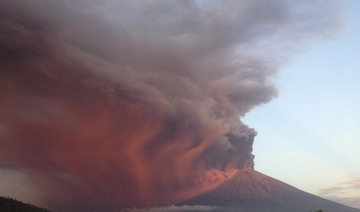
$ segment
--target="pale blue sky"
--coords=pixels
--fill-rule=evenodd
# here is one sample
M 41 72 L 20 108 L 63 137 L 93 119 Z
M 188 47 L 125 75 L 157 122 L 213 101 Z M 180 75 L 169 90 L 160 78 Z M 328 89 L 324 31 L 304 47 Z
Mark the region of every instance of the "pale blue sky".
M 355 0 L 339 1 L 339 5 L 344 8 L 343 15 L 344 28 L 328 40 L 318 40 L 310 42 L 299 52 L 291 56 L 292 60 L 285 65 L 274 81 L 278 88 L 279 94 L 278 98 L 267 104 L 260 106 L 247 114 L 242 120 L 251 127 L 255 128 L 259 132 L 254 144 L 255 168 L 260 171 L 311 193 L 320 194 L 320 190 L 349 181 L 360 182 L 360 31 L 360 1 Z M 352 197 L 352 203 L 345 198 L 334 194 L 326 196 L 360 208 L 360 191 L 349 191 L 348 196 L 357 197 L 357 202 Z

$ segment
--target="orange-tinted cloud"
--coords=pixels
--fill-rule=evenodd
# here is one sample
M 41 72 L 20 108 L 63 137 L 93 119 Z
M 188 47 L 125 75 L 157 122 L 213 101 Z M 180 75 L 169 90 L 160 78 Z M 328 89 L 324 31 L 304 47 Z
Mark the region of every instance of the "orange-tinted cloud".
M 123 207 L 164 205 L 178 202 L 213 188 L 234 174 L 235 169 L 253 168 L 252 144 L 256 132 L 242 123 L 239 118 L 252 108 L 270 100 L 277 94 L 269 79 L 276 71 L 277 63 L 273 58 L 251 52 L 260 43 L 277 36 L 292 37 L 298 42 L 301 32 L 314 29 L 300 22 L 302 15 L 293 16 L 288 12 L 292 9 L 283 2 L 274 2 L 270 5 L 265 1 L 259 1 L 255 4 L 251 1 L 225 3 L 221 6 L 192 2 L 148 1 L 145 8 L 140 2 L 128 1 L 115 2 L 81 1 L 66 0 L 58 2 L 45 0 L 23 1 L 0 1 L 0 109 L 1 167 L 18 171 L 29 177 L 43 195 L 42 205 L 61 210 L 85 210 L 90 209 L 109 210 Z

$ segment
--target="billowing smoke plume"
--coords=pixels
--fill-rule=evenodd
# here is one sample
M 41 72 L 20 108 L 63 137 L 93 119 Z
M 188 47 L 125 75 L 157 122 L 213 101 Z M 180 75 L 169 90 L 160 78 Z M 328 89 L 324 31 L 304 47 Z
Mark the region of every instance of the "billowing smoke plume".
M 331 24 L 331 18 L 323 16 L 324 11 L 313 5 L 275 0 L 213 1 L 112 1 L 0 0 L 0 155 L 2 168 L 17 170 L 28 175 L 43 195 L 42 204 L 51 208 L 69 210 L 99 209 L 104 210 L 135 206 L 139 207 L 172 204 L 208 190 L 221 183 L 237 169 L 253 168 L 252 144 L 256 132 L 238 119 L 253 107 L 270 101 L 277 93 L 270 80 L 276 71 L 287 49 L 321 28 Z

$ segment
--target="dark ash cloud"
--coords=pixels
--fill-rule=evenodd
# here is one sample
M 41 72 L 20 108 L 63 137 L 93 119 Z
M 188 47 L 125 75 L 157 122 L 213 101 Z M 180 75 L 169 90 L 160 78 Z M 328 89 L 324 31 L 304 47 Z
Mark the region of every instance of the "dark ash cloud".
M 333 17 L 326 14 L 331 10 L 320 2 L 311 3 L 278 1 L 191 1 L 110 1 L 0 0 L 0 149 L 1 167 L 18 171 L 28 176 L 42 194 L 42 205 L 59 210 L 85 210 L 89 209 L 110 210 L 123 207 L 141 206 L 155 206 L 176 203 L 213 188 L 232 176 L 237 169 L 253 168 L 252 144 L 256 132 L 238 119 L 254 107 L 269 101 L 278 94 L 270 79 L 278 70 L 288 50 L 315 33 L 327 35 L 329 26 L 335 26 Z

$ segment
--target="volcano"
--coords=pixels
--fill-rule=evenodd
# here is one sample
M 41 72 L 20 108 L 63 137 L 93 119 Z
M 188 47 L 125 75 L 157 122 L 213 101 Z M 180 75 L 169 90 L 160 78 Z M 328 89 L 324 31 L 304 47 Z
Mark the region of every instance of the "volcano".
M 182 202 L 181 205 L 199 205 L 214 206 L 214 208 L 222 208 L 220 211 L 269 212 L 296 212 L 317 211 L 321 210 L 327 212 L 360 212 L 360 210 L 339 204 L 319 197 L 300 190 L 292 186 L 256 171 L 252 169 L 247 169 L 245 170 L 238 170 L 234 176 L 226 182 L 212 190 Z
M 39 205 L 55 211 L 113 211 L 133 207 L 155 207 L 177 204 L 182 206 L 172 206 L 178 211 L 188 207 L 202 210 L 239 211 L 359 211 L 308 194 L 253 170 L 254 165 L 253 144 L 257 132 L 241 120 L 249 111 L 279 96 L 274 80 L 291 52 L 313 37 L 327 37 L 339 25 L 331 5 L 310 1 L 254 1 L 200 1 L 196 0 L 178 1 L 154 0 L 144 1 L 122 0 L 87 1 L 71 0 L 0 0 L 0 195 L 16 197 L 23 187 L 37 200 Z M 10 185 L 17 185 L 20 189 L 7 189 Z M 12 176 L 21 176 L 22 181 Z

